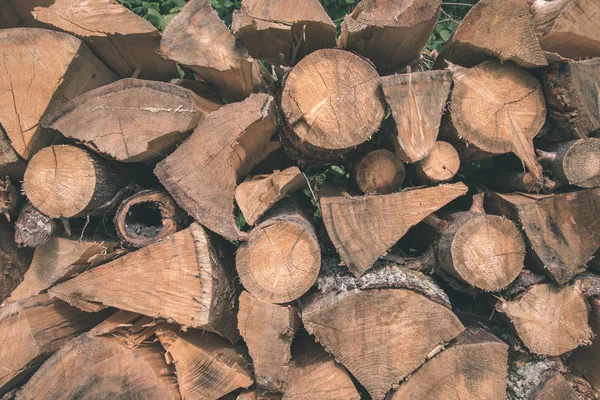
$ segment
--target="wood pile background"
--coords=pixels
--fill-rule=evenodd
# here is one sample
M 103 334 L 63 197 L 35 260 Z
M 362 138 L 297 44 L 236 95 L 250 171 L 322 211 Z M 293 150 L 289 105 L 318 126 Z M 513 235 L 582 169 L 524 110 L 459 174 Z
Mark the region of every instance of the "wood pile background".
M 482 0 L 475 5 L 435 59 L 434 70 L 421 70 L 420 55 L 438 20 L 442 0 L 362 0 L 342 22 L 340 32 L 317 0 L 244 0 L 229 29 L 206 0 L 190 0 L 161 33 L 114 0 L 3 0 L 0 6 L 0 391 L 1 399 L 284 399 L 288 400 L 337 399 L 493 399 L 586 400 L 600 398 L 600 137 L 600 3 L 596 0 Z

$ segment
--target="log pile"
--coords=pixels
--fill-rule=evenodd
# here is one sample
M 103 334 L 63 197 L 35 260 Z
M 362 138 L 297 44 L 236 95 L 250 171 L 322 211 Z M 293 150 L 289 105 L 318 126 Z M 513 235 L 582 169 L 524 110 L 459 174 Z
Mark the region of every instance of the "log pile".
M 433 399 L 588 400 L 600 398 L 600 62 L 600 3 L 594 0 L 479 0 L 436 57 L 433 70 L 423 70 L 420 55 L 446 4 L 439 0 L 386 1 L 362 0 L 344 19 L 333 21 L 319 1 L 243 0 L 228 28 L 207 0 L 189 0 L 162 33 L 116 1 L 6 0 L 0 4 L 0 282 L 0 397 L 4 400 L 54 399 L 423 400 Z

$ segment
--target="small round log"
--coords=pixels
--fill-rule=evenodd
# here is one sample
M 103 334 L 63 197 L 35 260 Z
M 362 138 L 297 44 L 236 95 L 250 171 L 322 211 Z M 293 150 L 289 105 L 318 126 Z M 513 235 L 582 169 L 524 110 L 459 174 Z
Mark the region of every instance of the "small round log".
M 438 141 L 435 144 L 430 154 L 422 160 L 415 164 L 415 169 L 418 177 L 422 184 L 435 185 L 441 183 L 448 182 L 454 178 L 460 167 L 460 161 L 459 154 L 453 146 L 446 142 Z
M 30 202 L 26 202 L 21 209 L 15 225 L 15 233 L 14 237 L 15 241 L 19 247 L 29 247 L 34 248 L 43 245 L 59 232 L 60 228 L 59 224 L 54 220 L 45 215 L 35 208 Z
M 360 159 L 355 168 L 355 179 L 360 189 L 367 194 L 388 194 L 398 191 L 401 187 L 405 177 L 405 167 L 397 155 L 390 151 L 381 149 L 370 152 Z
M 554 179 L 563 184 L 576 186 L 584 188 L 594 188 L 600 186 L 600 139 L 596 138 L 585 138 L 587 139 L 574 140 L 561 143 L 551 148 L 548 152 L 539 150 L 537 151 L 540 161 L 550 165 L 554 175 Z

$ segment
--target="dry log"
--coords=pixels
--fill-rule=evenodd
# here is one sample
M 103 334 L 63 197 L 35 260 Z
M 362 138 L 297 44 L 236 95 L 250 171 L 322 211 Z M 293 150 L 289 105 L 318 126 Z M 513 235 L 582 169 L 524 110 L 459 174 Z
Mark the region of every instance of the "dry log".
M 156 53 L 160 40 L 160 33 L 151 23 L 140 17 L 119 3 L 111 0 L 96 0 L 92 2 L 82 2 L 71 0 L 7 0 L 0 12 L 15 12 L 18 17 L 12 25 L 0 24 L 3 28 L 23 26 L 43 28 L 65 32 L 75 36 L 84 41 L 103 63 L 122 77 L 130 77 L 136 75 L 143 79 L 164 80 L 177 76 L 175 63 L 161 59 Z
M 276 129 L 275 103 L 273 98 L 266 94 L 255 94 L 242 102 L 225 106 L 209 115 L 198 126 L 190 138 L 171 155 L 158 164 L 154 172 L 161 182 L 181 207 L 199 222 L 214 232 L 231 239 L 240 239 L 246 235 L 236 227 L 234 220 L 234 193 L 236 184 L 242 181 L 256 163 L 264 158 L 279 143 L 270 143 L 270 139 Z
M 293 202 L 285 202 L 272 209 L 254 229 L 249 233 L 247 241 L 242 243 L 237 252 L 236 259 L 236 268 L 241 282 L 247 291 L 259 300 L 270 303 L 286 303 L 297 299 L 309 290 L 316 281 L 321 265 L 321 251 L 315 230 L 311 222 L 298 205 Z
M 237 329 L 235 322 L 237 293 L 232 284 L 228 262 L 215 246 L 213 238 L 198 224 L 193 224 L 189 228 L 179 232 L 163 240 L 90 270 L 50 289 L 50 294 L 86 311 L 113 307 L 175 322 L 186 327 L 200 328 L 218 333 L 230 340 L 237 338 Z
M 38 210 L 27 200 L 21 209 L 15 225 L 14 241 L 21 247 L 29 247 L 34 248 L 42 245 L 47 242 L 60 231 L 60 227 L 55 220 L 43 214 Z
M 192 70 L 205 81 L 214 85 L 220 92 L 225 101 L 241 101 L 251 93 L 259 91 L 263 86 L 263 73 L 261 64 L 249 56 L 246 50 L 238 45 L 235 38 L 224 23 L 212 8 L 208 0 L 191 0 L 169 23 L 164 31 L 160 46 L 159 52 L 163 57 L 177 62 Z
M 168 329 L 159 329 L 156 334 L 167 353 L 168 364 L 174 364 L 182 399 L 198 400 L 203 399 L 217 399 L 236 389 L 249 387 L 253 382 L 251 373 L 246 368 L 247 361 L 242 357 L 232 345 L 216 335 L 209 332 L 198 331 L 178 332 Z
M 581 348 L 575 351 L 570 359 L 570 364 L 588 380 L 596 390 L 600 392 L 600 365 L 597 363 L 600 358 L 600 299 L 588 299 L 591 306 L 591 313 L 589 322 L 595 336 L 590 347 L 585 348 Z
M 5 72 L 0 75 L 0 102 L 5 106 L 0 109 L 0 121 L 16 153 L 27 160 L 41 148 L 52 142 L 53 136 L 40 130 L 38 125 L 42 115 L 81 94 L 95 88 L 115 81 L 118 77 L 103 65 L 93 54 L 85 44 L 78 39 L 65 33 L 33 28 L 0 29 L 0 52 L 3 56 Z
M 361 275 L 372 266 L 374 262 L 405 234 L 409 228 L 415 225 L 430 214 L 460 196 L 465 194 L 468 189 L 464 184 L 458 183 L 430 188 L 407 190 L 397 193 L 376 196 L 354 197 L 339 195 L 322 196 L 320 202 L 324 223 L 330 238 L 347 267 L 357 276 Z
M 528 266 L 549 277 L 560 285 L 566 284 L 574 275 L 583 270 L 600 246 L 600 233 L 596 226 L 597 216 L 600 212 L 599 203 L 600 189 L 589 189 L 573 193 L 546 196 L 540 195 L 508 194 L 491 193 L 486 202 L 486 206 L 490 212 L 504 216 L 518 223 L 527 239 L 528 249 Z
M 14 227 L 7 221 L 4 218 L 0 218 L 0 303 L 2 303 L 21 282 L 25 273 L 28 269 L 32 259 L 33 254 L 31 250 L 27 249 L 18 249 L 14 239 Z
M 1 124 L 0 125 L 0 176 L 7 176 L 15 181 L 21 181 L 27 164 L 24 161 L 17 153 L 12 146 L 10 140 Z
M 235 199 L 246 221 L 250 226 L 254 226 L 261 216 L 278 202 L 289 194 L 305 186 L 306 180 L 299 168 L 294 166 L 281 171 L 277 170 L 269 175 L 260 175 L 248 178 L 235 189 Z
M 191 79 L 171 79 L 168 83 L 179 86 L 192 91 L 200 97 L 215 104 L 220 105 L 224 105 L 223 100 L 216 87 L 209 83 L 203 80 Z
M 238 329 L 248 348 L 249 353 L 253 361 L 255 378 L 257 386 L 269 391 L 282 393 L 286 391 L 287 383 L 289 383 L 288 372 L 291 356 L 290 348 L 295 334 L 301 323 L 297 307 L 276 305 L 260 301 L 244 290 L 239 297 L 239 309 L 237 317 Z
M 557 374 L 543 383 L 536 392 L 533 398 L 535 400 L 578 400 L 582 397 L 579 397 L 569 382 L 564 377 L 562 374 Z
M 354 174 L 356 182 L 364 194 L 389 194 L 397 191 L 400 189 L 405 178 L 406 171 L 402 161 L 391 151 L 382 149 L 378 149 L 370 152 L 360 158 L 355 166 Z
M 496 172 L 490 172 L 486 171 L 486 181 L 493 187 L 495 187 L 503 191 L 512 192 L 516 191 L 520 192 L 539 193 L 552 193 L 558 186 L 558 184 L 546 176 L 543 177 L 543 182 L 541 187 L 536 179 L 532 174 L 525 172 L 506 171 Z
M 91 91 L 77 97 L 46 115 L 40 123 L 42 127 L 56 130 L 66 137 L 80 141 L 92 149 L 112 159 L 125 162 L 156 161 L 174 150 L 198 124 L 206 115 L 218 109 L 219 105 L 198 96 L 186 89 L 166 83 L 135 79 L 124 79 Z
M 315 0 L 307 0 L 300 2 L 257 0 L 244 0 L 240 10 L 236 10 L 233 15 L 232 30 L 236 38 L 240 39 L 252 57 L 277 65 L 293 65 L 305 56 L 318 49 L 335 47 L 336 41 L 336 29 L 334 24 L 319 1 Z
M 559 143 L 549 148 L 545 149 L 549 151 L 537 150 L 540 161 L 543 163 L 549 164 L 552 170 L 554 181 L 564 185 L 571 185 L 586 188 L 594 188 L 600 186 L 600 139 L 594 138 L 587 138 Z
M 410 2 L 400 2 L 389 0 L 380 1 L 372 0 L 362 0 L 349 15 L 345 17 L 341 27 L 341 35 L 338 41 L 338 45 L 343 48 L 354 51 L 371 60 L 382 74 L 392 73 L 399 68 L 418 60 L 420 53 L 434 29 L 441 9 L 441 0 L 414 0 Z
M 473 67 L 486 60 L 496 58 L 502 62 L 511 61 L 524 68 L 536 68 L 548 65 L 546 58 L 534 33 L 533 21 L 528 8 L 527 0 L 505 0 L 501 1 L 489 0 L 483 0 L 475 4 L 467 14 L 456 30 L 452 38 L 443 48 L 435 63 L 435 67 L 443 68 L 446 60 L 464 67 Z
M 413 163 L 423 159 L 432 151 L 438 136 L 441 119 L 449 94 L 452 81 L 452 77 L 450 71 L 427 71 L 422 72 L 388 76 L 381 78 L 381 83 L 386 100 L 391 109 L 396 126 L 396 133 L 393 137 L 394 145 L 399 156 L 405 162 Z
M 20 206 L 22 199 L 19 192 L 13 185 L 8 177 L 4 178 L 0 177 L 0 215 L 4 215 L 9 222 L 13 219 L 18 215 L 18 207 Z
M 103 159 L 98 156 L 80 148 L 69 145 L 52 145 L 41 150 L 33 156 L 26 169 L 23 185 L 23 190 L 34 207 L 47 216 L 53 218 L 68 218 L 89 215 L 101 215 L 114 206 L 122 192 L 127 180 L 127 174 L 112 167 Z
M 355 54 L 337 49 L 324 49 L 312 53 L 297 64 L 287 76 L 281 96 L 281 109 L 285 120 L 282 138 L 291 155 L 303 163 L 327 163 L 345 156 L 357 146 L 369 140 L 378 129 L 385 112 L 385 106 L 379 83 L 379 77 L 375 69 L 368 61 Z
M 415 163 L 415 170 L 419 179 L 422 184 L 434 185 L 451 181 L 457 173 L 460 167 L 460 158 L 458 153 L 452 145 L 446 142 L 440 141 L 435 142 L 431 151 L 424 159 Z

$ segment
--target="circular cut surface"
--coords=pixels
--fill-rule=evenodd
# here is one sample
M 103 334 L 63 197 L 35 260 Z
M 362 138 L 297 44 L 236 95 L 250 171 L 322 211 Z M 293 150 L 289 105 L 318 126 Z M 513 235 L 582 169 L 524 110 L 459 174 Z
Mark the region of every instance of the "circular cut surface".
M 236 265 L 240 279 L 243 285 L 253 296 L 262 301 L 272 303 L 284 303 L 292 301 L 298 298 L 308 291 L 316 281 L 320 268 L 321 257 L 319 245 L 315 237 L 301 226 L 295 223 L 286 221 L 276 221 L 263 227 L 259 226 L 250 233 L 248 242 L 242 245 L 238 251 L 236 259 Z
M 76 216 L 85 209 L 92 199 L 95 192 L 96 178 L 93 160 L 89 157 L 86 151 L 76 147 L 65 145 L 57 145 L 44 148 L 34 155 L 29 163 L 24 176 L 24 190 L 31 203 L 39 210 L 51 218 L 70 217 Z
M 373 66 L 362 58 L 347 51 L 332 49 L 327 49 L 314 52 L 304 58 L 291 71 L 284 85 L 281 103 L 285 116 L 290 127 L 300 140 L 321 149 L 335 150 L 348 149 L 359 145 L 368 140 L 379 127 L 384 115 L 385 109 L 379 82 L 379 76 Z
M 579 141 L 571 147 L 563 159 L 563 169 L 566 177 L 569 182 L 574 185 L 585 188 L 592 188 L 600 186 L 600 139 L 588 138 Z
M 480 215 L 472 218 L 459 228 L 454 237 L 451 250 L 454 269 L 464 281 L 475 287 L 485 290 L 492 291 L 500 290 L 512 282 L 517 277 L 524 267 L 525 247 L 521 233 L 511 221 L 503 217 L 486 215 Z
M 360 188 L 364 193 L 371 194 L 388 194 L 396 191 L 400 188 L 405 177 L 405 167 L 397 156 L 391 151 L 381 149 L 370 152 L 361 159 L 357 167 L 356 174 L 356 179 Z
M 459 169 L 460 165 L 460 159 L 457 151 L 453 146 L 446 142 L 437 141 L 434 145 L 433 149 L 429 155 L 419 163 L 419 167 L 423 174 L 429 179 L 436 182 L 443 182 L 450 181 L 455 176 Z
M 359 7 L 357 6 L 351 16 L 359 22 L 369 25 L 392 27 L 408 27 L 413 28 L 421 22 L 435 17 L 441 5 L 442 0 L 405 0 L 401 1 L 395 0 L 362 0 Z

